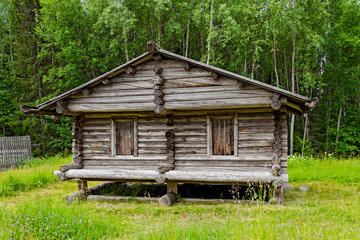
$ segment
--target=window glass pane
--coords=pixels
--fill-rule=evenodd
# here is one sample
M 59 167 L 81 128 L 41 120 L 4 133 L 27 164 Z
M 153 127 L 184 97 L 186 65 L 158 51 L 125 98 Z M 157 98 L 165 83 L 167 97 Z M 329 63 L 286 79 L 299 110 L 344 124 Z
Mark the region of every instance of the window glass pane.
M 134 124 L 133 120 L 128 122 L 116 122 L 116 155 L 134 155 Z
M 213 155 L 234 155 L 234 120 L 233 118 L 231 119 L 212 119 L 212 151 Z

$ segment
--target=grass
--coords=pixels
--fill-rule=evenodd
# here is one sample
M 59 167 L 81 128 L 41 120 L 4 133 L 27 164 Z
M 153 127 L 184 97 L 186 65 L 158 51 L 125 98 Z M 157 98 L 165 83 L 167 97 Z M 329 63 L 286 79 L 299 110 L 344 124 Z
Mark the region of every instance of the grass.
M 60 165 L 71 162 L 70 158 L 65 158 L 58 156 L 41 159 L 34 159 L 28 162 L 23 166 L 19 169 L 6 171 L 7 172 L 0 172 L 0 196 L 13 196 L 17 195 L 21 192 L 43 187 L 58 180 L 57 177 L 53 175 L 53 170 L 58 169 Z
M 345 183 L 360 182 L 360 158 L 354 158 L 348 159 L 344 158 L 338 159 L 330 156 L 324 159 L 302 158 L 297 156 L 288 158 L 288 169 L 290 180 L 290 182 L 297 182 L 316 181 Z
M 62 198 L 67 194 L 75 192 L 77 187 L 75 182 L 69 182 L 49 181 L 43 188 L 36 187 L 19 191 L 13 196 L 0 196 L 0 239 L 151 239 L 319 239 L 358 239 L 360 228 L 360 202 L 359 159 L 339 160 L 330 159 L 309 161 L 295 158 L 289 161 L 289 173 L 293 190 L 284 192 L 285 202 L 283 206 L 273 205 L 224 203 L 220 204 L 195 204 L 191 205 L 179 204 L 175 205 L 170 208 L 161 206 L 155 203 L 148 203 L 131 201 L 114 203 L 110 202 L 85 202 L 69 205 L 62 202 Z M 22 176 L 29 168 L 11 171 L 14 176 Z M 302 192 L 297 189 L 302 185 L 307 185 L 311 189 L 307 192 Z M 1 185 L 6 175 L 2 173 L 0 177 Z M 34 169 L 43 166 L 38 164 Z M 51 168 L 51 173 L 57 166 Z

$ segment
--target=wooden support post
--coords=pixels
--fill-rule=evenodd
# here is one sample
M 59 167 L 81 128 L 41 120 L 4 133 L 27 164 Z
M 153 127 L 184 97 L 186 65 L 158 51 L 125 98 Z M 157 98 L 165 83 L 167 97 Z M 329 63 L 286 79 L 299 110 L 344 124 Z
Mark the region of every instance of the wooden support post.
M 271 189 L 269 199 L 269 203 L 272 204 L 283 204 L 283 189 L 282 185 L 276 185 L 276 184 L 271 187 Z
M 173 192 L 177 194 L 178 192 L 178 186 L 177 182 L 167 182 L 167 193 Z
M 79 179 L 77 183 L 78 185 L 78 189 L 79 191 L 83 191 L 86 192 L 88 187 L 87 185 L 87 181 L 80 180 Z
M 280 166 L 281 160 L 281 153 L 282 155 L 281 148 L 282 150 L 281 141 L 282 141 L 281 136 L 281 115 L 282 115 L 281 111 L 276 111 L 278 110 L 274 111 L 274 122 L 275 128 L 274 135 L 273 154 L 272 161 L 273 165 L 272 168 L 272 172 L 274 176 L 280 176 L 281 172 L 281 164 Z

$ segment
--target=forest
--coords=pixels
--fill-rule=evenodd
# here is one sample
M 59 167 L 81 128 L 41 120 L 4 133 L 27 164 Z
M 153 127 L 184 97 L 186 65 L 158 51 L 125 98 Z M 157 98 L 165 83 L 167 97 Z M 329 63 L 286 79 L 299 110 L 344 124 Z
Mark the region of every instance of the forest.
M 0 0 L 0 136 L 31 135 L 32 143 L 38 145 L 32 155 L 40 156 L 71 152 L 71 118 L 54 119 L 49 116 L 27 115 L 20 112 L 20 104 L 36 105 L 92 79 L 146 52 L 146 41 L 153 40 L 166 50 L 258 80 L 302 95 L 319 98 L 319 106 L 307 116 L 299 117 L 289 114 L 289 154 L 313 155 L 322 156 L 330 154 L 345 155 L 360 155 L 360 2 L 353 0 L 120 0 Z

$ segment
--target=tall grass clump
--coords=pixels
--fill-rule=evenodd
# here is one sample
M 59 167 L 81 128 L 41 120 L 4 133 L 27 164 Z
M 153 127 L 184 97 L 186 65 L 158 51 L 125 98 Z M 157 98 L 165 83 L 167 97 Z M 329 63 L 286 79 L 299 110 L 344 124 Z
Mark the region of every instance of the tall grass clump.
M 61 199 L 43 199 L 38 197 L 28 201 L 20 203 L 16 210 L 9 208 L 5 205 L 0 205 L 0 218 L 2 221 L 0 224 L 4 229 L 0 232 L 0 237 L 7 239 L 100 239 L 106 235 L 109 228 L 106 224 L 109 224 L 106 220 L 102 221 L 95 215 L 86 211 L 86 207 L 78 204 L 67 205 L 61 202 Z M 94 231 L 95 227 L 95 223 L 97 231 Z
M 350 158 L 336 158 L 331 155 L 327 155 L 326 157 L 322 158 L 307 157 L 293 156 L 288 157 L 288 171 L 290 179 L 290 182 L 320 181 L 327 181 L 334 182 L 345 183 L 360 182 L 360 157 Z
M 25 165 L 18 169 L 10 170 L 0 173 L 0 197 L 13 196 L 17 195 L 21 192 L 43 187 L 57 180 L 57 177 L 53 175 L 53 171 L 59 168 L 59 166 L 72 161 L 69 157 L 65 158 L 60 156 L 56 156 L 52 157 L 49 157 L 45 159 L 34 159 L 25 163 Z

